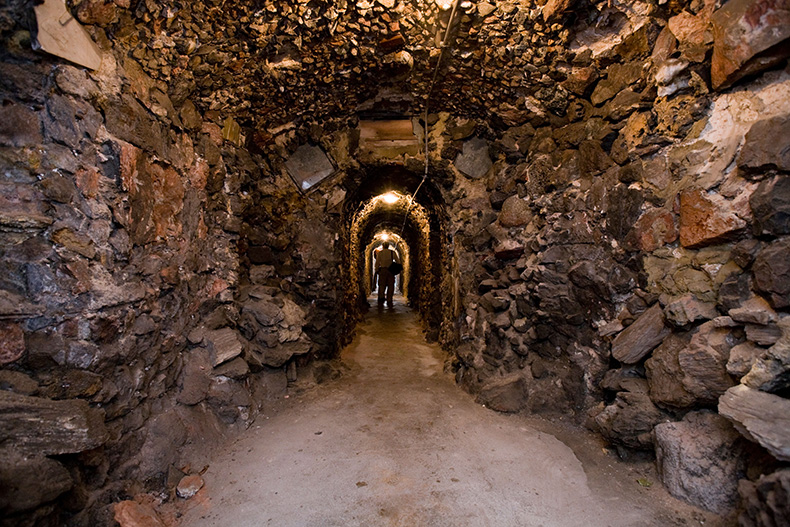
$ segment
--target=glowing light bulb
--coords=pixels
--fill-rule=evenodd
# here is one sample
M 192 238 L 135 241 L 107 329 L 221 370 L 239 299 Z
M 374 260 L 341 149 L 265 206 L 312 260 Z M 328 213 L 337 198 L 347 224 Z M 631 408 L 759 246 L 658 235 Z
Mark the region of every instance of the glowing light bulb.
M 389 234 L 385 232 L 386 233 L 381 233 L 380 238 L 383 241 L 387 241 L 390 239 L 390 235 Z
M 400 199 L 398 195 L 394 192 L 388 192 L 382 196 L 383 201 L 388 204 L 394 204 Z

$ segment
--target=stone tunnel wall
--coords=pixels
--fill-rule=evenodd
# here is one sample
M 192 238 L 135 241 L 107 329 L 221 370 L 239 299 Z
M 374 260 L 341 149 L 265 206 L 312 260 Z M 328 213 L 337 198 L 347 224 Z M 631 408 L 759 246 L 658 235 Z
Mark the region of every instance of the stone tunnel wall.
M 736 57 L 727 39 L 736 33 L 716 2 L 672 2 L 668 12 L 650 3 L 600 2 L 600 25 L 575 35 L 560 26 L 558 41 L 539 40 L 537 49 L 500 46 L 492 57 L 472 54 L 463 70 L 449 67 L 456 81 L 479 61 L 497 66 L 478 79 L 517 84 L 522 75 L 541 85 L 514 100 L 481 89 L 472 95 L 477 111 L 429 115 L 431 177 L 444 202 L 440 235 L 431 240 L 431 266 L 442 270 L 420 286 L 458 382 L 488 406 L 500 410 L 576 416 L 621 449 L 655 451 L 663 481 L 675 495 L 717 512 L 730 512 L 740 491 L 745 525 L 761 514 L 772 514 L 788 477 L 786 433 L 789 331 L 788 126 L 790 83 L 784 52 L 776 52 L 762 30 L 776 22 L 746 13 L 755 47 Z M 106 504 L 145 489 L 159 488 L 189 466 L 198 467 L 211 444 L 249 423 L 266 403 L 285 393 L 287 367 L 310 357 L 331 358 L 348 338 L 359 313 L 338 308 L 348 287 L 339 268 L 349 266 L 341 206 L 361 175 L 355 117 L 342 116 L 259 129 L 239 128 L 227 111 L 243 112 L 248 105 L 211 84 L 210 73 L 229 56 L 209 48 L 191 58 L 191 42 L 136 38 L 128 22 L 132 12 L 118 2 L 86 2 L 82 18 L 105 53 L 101 71 L 90 73 L 31 51 L 19 1 L 1 9 L 3 55 L 0 64 L 0 228 L 3 255 L 0 276 L 1 405 L 6 410 L 71 417 L 85 432 L 34 446 L 32 459 L 7 451 L 15 436 L 1 436 L 0 446 L 13 462 L 0 476 L 21 486 L 4 494 L 0 510 L 24 523 L 59 510 L 75 524 L 111 524 Z M 552 19 L 573 3 L 551 1 L 536 10 L 479 3 L 480 16 L 463 18 L 465 37 L 493 35 L 489 44 L 503 44 L 513 20 Z M 299 193 L 283 165 L 290 152 L 304 143 L 322 146 L 338 172 L 313 192 Z M 285 58 L 267 79 L 267 90 L 300 73 Z M 372 160 L 423 171 L 419 152 Z M 106 6 L 120 22 L 113 40 L 100 28 Z M 159 24 L 140 6 L 132 13 L 145 23 Z M 695 477 L 716 467 L 718 485 Z M 773 14 L 773 2 L 753 2 Z M 729 0 L 727 9 L 741 8 L 743 0 Z M 485 31 L 473 26 L 490 14 Z

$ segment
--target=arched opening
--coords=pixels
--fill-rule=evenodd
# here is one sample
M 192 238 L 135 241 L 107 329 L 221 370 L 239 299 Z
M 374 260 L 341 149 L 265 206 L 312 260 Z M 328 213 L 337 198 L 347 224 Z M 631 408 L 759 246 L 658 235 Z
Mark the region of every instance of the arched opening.
M 445 230 L 443 226 L 444 207 L 440 192 L 429 180 L 423 181 L 419 175 L 401 166 L 369 167 L 359 175 L 357 187 L 349 193 L 344 204 L 344 224 L 347 241 L 343 267 L 346 297 L 344 303 L 348 312 L 355 314 L 355 320 L 368 308 L 368 296 L 376 289 L 373 283 L 372 252 L 383 243 L 383 236 L 389 236 L 403 258 L 404 268 L 396 287 L 410 307 L 416 310 L 429 337 L 437 338 L 442 321 L 442 276 L 447 255 L 442 242 Z

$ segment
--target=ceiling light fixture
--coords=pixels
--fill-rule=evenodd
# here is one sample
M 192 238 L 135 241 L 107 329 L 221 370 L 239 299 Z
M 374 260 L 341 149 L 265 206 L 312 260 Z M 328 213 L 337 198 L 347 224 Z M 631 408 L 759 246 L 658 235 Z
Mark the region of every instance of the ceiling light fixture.
M 393 204 L 399 201 L 401 197 L 396 193 L 391 191 L 387 193 L 382 195 L 382 199 L 385 203 L 389 204 Z

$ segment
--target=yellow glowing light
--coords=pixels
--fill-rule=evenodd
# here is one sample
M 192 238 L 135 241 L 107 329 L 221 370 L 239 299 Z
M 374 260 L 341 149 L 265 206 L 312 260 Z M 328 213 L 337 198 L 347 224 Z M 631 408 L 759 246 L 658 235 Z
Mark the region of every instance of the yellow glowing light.
M 394 192 L 389 192 L 383 195 L 382 194 L 382 199 L 385 203 L 389 204 L 393 204 L 399 201 L 400 197 Z
M 390 235 L 389 234 L 385 232 L 386 233 L 381 233 L 379 237 L 380 237 L 380 239 L 384 241 L 388 241 L 390 239 Z

